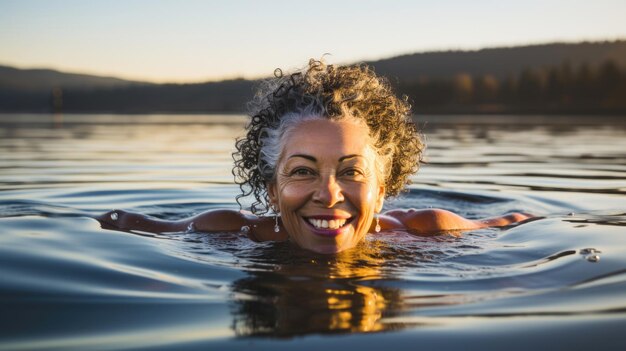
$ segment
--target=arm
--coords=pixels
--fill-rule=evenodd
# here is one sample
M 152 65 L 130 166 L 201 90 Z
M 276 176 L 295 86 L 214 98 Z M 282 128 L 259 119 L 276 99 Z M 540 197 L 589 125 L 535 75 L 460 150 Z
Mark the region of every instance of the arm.
M 475 221 L 476 222 L 483 227 L 500 227 L 509 225 L 515 223 L 524 221 L 531 218 L 537 218 L 529 214 L 523 213 L 516 213 L 518 212 L 507 215 L 496 217 L 489 218 Z
M 524 220 L 533 217 L 529 215 L 517 213 L 499 217 L 495 217 L 481 220 L 470 220 L 446 210 L 436 209 L 429 209 L 425 210 L 395 210 L 387 212 L 385 214 L 403 225 L 407 229 L 427 233 L 458 230 L 470 230 L 488 227 L 499 227 L 504 226 Z
M 105 229 L 113 229 L 131 231 L 131 230 L 155 233 L 176 232 L 181 232 L 190 229 L 205 232 L 230 231 L 237 231 L 250 220 L 249 216 L 234 210 L 214 210 L 205 212 L 190 218 L 174 221 L 167 221 L 154 218 L 141 214 L 128 212 L 121 210 L 114 210 L 99 216 L 95 217 Z

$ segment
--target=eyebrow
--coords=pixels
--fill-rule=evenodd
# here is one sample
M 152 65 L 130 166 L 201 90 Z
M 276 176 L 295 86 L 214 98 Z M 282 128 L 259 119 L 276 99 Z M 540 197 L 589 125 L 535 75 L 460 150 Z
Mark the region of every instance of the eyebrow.
M 302 154 L 295 154 L 290 156 L 289 156 L 288 160 L 289 159 L 296 157 L 300 157 L 309 160 L 313 162 L 317 162 L 316 158 L 310 155 Z M 338 161 L 341 162 L 345 161 L 345 160 L 357 157 L 363 157 L 363 156 L 356 154 L 349 154 L 351 155 L 346 155 L 339 158 Z

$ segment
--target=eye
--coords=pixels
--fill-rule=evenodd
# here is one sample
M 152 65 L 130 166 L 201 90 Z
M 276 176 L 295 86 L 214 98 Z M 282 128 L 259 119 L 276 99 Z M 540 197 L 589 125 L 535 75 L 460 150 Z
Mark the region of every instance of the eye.
M 341 175 L 349 177 L 356 177 L 363 176 L 364 174 L 364 172 L 357 168 L 348 168 L 341 173 Z
M 304 167 L 298 167 L 300 168 L 296 168 L 290 172 L 290 176 L 309 176 L 314 174 L 314 173 L 311 169 Z

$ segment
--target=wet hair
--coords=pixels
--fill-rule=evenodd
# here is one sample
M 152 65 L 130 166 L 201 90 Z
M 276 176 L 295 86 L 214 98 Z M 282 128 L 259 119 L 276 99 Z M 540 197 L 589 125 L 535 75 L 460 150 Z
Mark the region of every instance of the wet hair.
M 266 184 L 275 180 L 276 169 L 285 135 L 303 121 L 323 118 L 335 121 L 350 119 L 364 124 L 368 127 L 371 140 L 370 144 L 376 153 L 376 168 L 378 177 L 384 184 L 387 197 L 398 195 L 409 182 L 409 176 L 418 170 L 424 146 L 418 131 L 411 118 L 410 105 L 405 96 L 401 99 L 396 96 L 385 78 L 376 75 L 372 69 L 364 64 L 345 66 L 328 65 L 321 61 L 311 60 L 306 68 L 286 76 L 279 68 L 274 73 L 274 78 L 263 81 L 252 101 L 248 104 L 250 120 L 246 127 L 247 135 L 235 141 L 237 151 L 233 153 L 234 164 L 233 175 L 242 192 L 236 197 L 239 204 L 242 198 L 253 195 L 255 199 L 251 206 L 251 211 L 256 214 L 267 213 L 270 205 Z

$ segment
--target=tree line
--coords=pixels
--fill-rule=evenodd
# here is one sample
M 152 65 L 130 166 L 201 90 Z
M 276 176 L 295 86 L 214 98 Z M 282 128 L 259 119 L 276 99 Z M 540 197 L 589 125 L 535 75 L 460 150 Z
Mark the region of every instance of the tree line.
M 575 65 L 566 60 L 556 66 L 527 67 L 517 73 L 506 76 L 497 76 L 493 74 L 477 74 L 461 73 L 444 77 L 433 78 L 415 75 L 389 79 L 400 94 L 408 95 L 416 114 L 431 113 L 512 113 L 573 114 L 626 114 L 626 69 L 610 59 L 595 65 L 583 63 Z M 245 111 L 245 104 L 252 96 L 258 81 L 237 79 L 228 81 L 193 84 L 131 85 L 130 86 L 86 89 L 57 87 L 50 90 L 24 92 L 13 89 L 0 88 L 0 111 L 11 112 L 51 112 L 136 113 L 240 113 Z
M 423 112 L 462 113 L 587 113 L 626 113 L 626 71 L 613 61 L 608 60 L 595 66 L 584 63 L 574 67 L 569 61 L 564 61 L 560 65 L 537 68 L 526 68 L 517 74 L 499 79 L 492 75 L 472 75 L 464 73 L 457 74 L 451 78 L 430 79 L 426 76 L 413 80 L 397 80 L 395 84 L 398 90 L 409 97 L 417 113 Z

